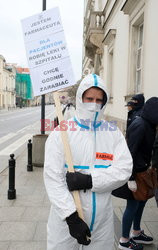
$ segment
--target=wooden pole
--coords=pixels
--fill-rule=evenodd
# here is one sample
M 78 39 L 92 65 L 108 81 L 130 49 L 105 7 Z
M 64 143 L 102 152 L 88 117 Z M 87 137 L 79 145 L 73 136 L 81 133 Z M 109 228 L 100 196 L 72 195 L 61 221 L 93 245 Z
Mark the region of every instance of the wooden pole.
M 64 150 L 67 166 L 68 164 L 68 171 L 70 172 L 74 172 L 73 162 L 72 157 L 71 151 L 68 139 L 67 131 L 60 130 L 61 134 L 62 140 L 64 146 Z M 62 113 L 61 106 L 60 102 L 59 97 L 60 92 L 55 91 L 53 94 L 54 100 L 55 102 L 57 115 L 59 120 L 59 125 L 60 123 L 60 122 L 64 120 L 64 117 Z M 81 203 L 78 191 L 74 191 L 72 192 L 76 207 L 78 213 L 80 218 L 84 220 L 84 218 Z

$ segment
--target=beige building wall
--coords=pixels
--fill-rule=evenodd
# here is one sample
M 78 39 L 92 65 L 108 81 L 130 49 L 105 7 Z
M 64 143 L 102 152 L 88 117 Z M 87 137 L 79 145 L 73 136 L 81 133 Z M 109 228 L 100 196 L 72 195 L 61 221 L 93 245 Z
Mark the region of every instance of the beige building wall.
M 15 89 L 15 82 L 16 70 L 14 65 L 6 64 L 4 57 L 0 55 L 0 108 L 11 108 L 15 107 L 16 92 Z
M 158 31 L 158 11 L 157 13 L 158 7 L 158 1 L 156 0 L 147 0 L 146 3 L 145 22 L 145 26 L 144 49 L 144 84 L 143 91 L 145 95 L 146 98 L 150 98 L 152 96 L 158 96 Z
M 127 113 L 126 102 L 130 100 L 131 96 L 138 93 L 143 93 L 147 101 L 147 99 L 153 96 L 158 96 L 158 75 L 157 64 L 158 52 L 157 48 L 158 40 L 158 34 L 157 29 L 158 17 L 157 13 L 158 5 L 158 0 L 104 0 L 90 0 L 85 2 L 85 13 L 84 22 L 85 24 L 83 37 L 84 41 L 83 56 L 83 77 L 89 73 L 95 73 L 100 75 L 104 79 L 109 95 L 109 102 L 107 106 L 105 114 L 108 120 L 109 119 L 117 120 L 118 124 L 123 131 L 125 131 Z
M 117 9 L 115 14 L 111 15 L 104 31 L 104 35 L 103 46 L 104 49 L 102 61 L 103 68 L 102 72 L 102 76 L 105 80 L 105 84 L 107 88 L 110 95 L 110 101 L 107 107 L 106 112 L 107 115 L 114 117 L 117 115 L 118 118 L 124 120 L 126 119 L 127 111 L 125 107 L 125 100 L 124 96 L 126 95 L 127 87 L 127 83 L 128 61 L 128 45 L 129 41 L 128 36 L 129 32 L 128 21 L 128 16 L 123 14 L 123 12 L 119 11 L 121 7 L 121 0 L 119 5 L 118 3 Z M 112 30 L 115 35 L 111 35 L 108 39 L 108 33 Z M 108 13 L 111 10 L 107 9 Z M 112 59 L 108 58 L 112 56 Z M 111 6 L 108 7 L 111 8 Z
M 3 70 L 4 60 L 3 62 L 4 58 L 0 55 L 0 108 L 4 107 L 3 106 L 4 99 L 3 86 Z

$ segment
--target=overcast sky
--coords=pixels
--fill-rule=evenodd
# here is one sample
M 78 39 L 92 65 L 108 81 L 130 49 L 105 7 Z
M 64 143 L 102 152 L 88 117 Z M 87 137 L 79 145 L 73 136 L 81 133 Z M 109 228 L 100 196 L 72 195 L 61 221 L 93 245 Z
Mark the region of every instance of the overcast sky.
M 16 63 L 20 66 L 24 67 L 28 67 L 25 50 L 24 42 L 22 32 L 21 19 L 40 13 L 42 10 L 42 4 L 43 0 L 1 0 L 0 3 L 0 54 L 5 58 L 7 63 Z M 63 26 L 65 31 L 65 35 L 69 51 L 76 80 L 79 80 L 81 77 L 82 49 L 82 44 L 83 22 L 83 4 L 84 0 L 47 0 L 47 9 L 49 9 L 57 6 L 60 8 L 60 12 Z

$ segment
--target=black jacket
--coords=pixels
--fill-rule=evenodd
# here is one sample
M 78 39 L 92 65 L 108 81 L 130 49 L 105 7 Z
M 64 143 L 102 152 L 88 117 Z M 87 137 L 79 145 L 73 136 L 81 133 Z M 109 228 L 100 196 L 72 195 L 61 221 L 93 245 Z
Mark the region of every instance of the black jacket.
M 130 110 L 129 112 L 128 110 L 127 120 L 127 124 L 126 129 L 128 129 L 128 128 L 134 119 L 134 114 L 133 116 L 134 110 Z
M 129 127 L 127 131 L 127 143 L 133 159 L 133 174 L 138 172 L 142 172 L 146 170 L 150 165 L 151 162 L 152 150 L 155 138 L 156 130 L 156 126 L 147 120 L 142 117 L 138 117 Z
M 138 110 L 134 108 L 133 110 L 128 111 L 127 122 L 127 130 L 128 128 L 136 118 L 141 116 L 143 109 L 143 107 L 139 109 Z
M 133 159 L 133 173 L 130 179 L 130 180 L 134 179 L 134 177 L 135 173 L 144 171 L 149 167 L 151 163 L 152 151 L 156 133 L 156 126 L 158 123 L 158 99 L 157 97 L 153 97 L 148 100 L 144 106 L 141 117 L 139 117 L 132 122 L 127 131 L 127 143 Z M 115 196 L 127 199 L 131 199 L 132 197 L 132 193 L 128 188 L 126 183 L 124 186 L 112 192 Z
M 127 143 L 133 159 L 133 173 L 145 171 L 150 165 L 151 161 L 152 151 L 156 133 L 156 126 L 158 123 L 158 98 L 156 97 L 151 97 L 145 104 L 142 113 L 141 117 L 139 117 L 133 121 L 133 122 L 129 127 L 127 131 Z

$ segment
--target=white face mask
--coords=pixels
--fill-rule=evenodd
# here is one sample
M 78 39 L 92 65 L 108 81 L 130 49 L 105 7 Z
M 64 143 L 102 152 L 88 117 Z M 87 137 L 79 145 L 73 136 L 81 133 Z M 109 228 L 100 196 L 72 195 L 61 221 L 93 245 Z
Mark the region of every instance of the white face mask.
M 87 110 L 93 112 L 99 112 L 101 110 L 102 104 L 92 103 L 83 103 L 83 104 L 85 108 L 85 110 Z

